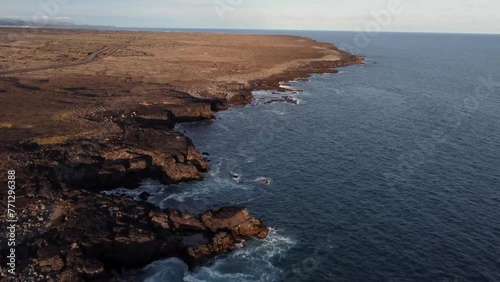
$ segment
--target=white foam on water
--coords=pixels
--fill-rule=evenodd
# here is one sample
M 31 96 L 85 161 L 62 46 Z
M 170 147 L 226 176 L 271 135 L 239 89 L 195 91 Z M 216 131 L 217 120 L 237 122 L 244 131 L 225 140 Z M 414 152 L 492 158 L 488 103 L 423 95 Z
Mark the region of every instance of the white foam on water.
M 183 281 L 188 272 L 188 266 L 181 260 L 176 258 L 172 258 L 167 260 L 159 261 L 153 263 L 147 266 L 141 271 L 146 278 L 141 279 L 142 281 L 147 282 L 167 281 L 172 282 Z
M 206 185 L 198 187 L 191 187 L 182 192 L 172 193 L 166 197 L 160 202 L 159 206 L 162 208 L 166 208 L 169 206 L 165 204 L 172 200 L 183 203 L 189 200 L 197 200 L 204 199 L 207 194 L 213 194 L 222 192 L 227 189 L 240 189 L 245 190 L 249 188 L 241 183 L 238 183 L 234 180 L 230 178 L 225 179 L 223 178 L 215 178 L 214 181 L 216 185 Z
M 263 90 L 255 90 L 257 91 L 252 91 L 252 95 L 257 96 L 269 96 L 273 95 L 273 91 Z
M 289 90 L 297 91 L 299 90 L 293 87 L 293 86 L 288 83 L 281 82 L 279 86 L 281 88 Z
M 335 88 L 331 87 L 333 88 L 329 88 L 329 90 L 336 94 L 342 94 L 345 92 L 339 89 Z
M 209 282 L 213 281 L 222 282 L 251 282 L 282 281 L 283 270 L 274 265 L 276 261 L 284 257 L 286 253 L 295 243 L 292 239 L 282 235 L 276 230 L 271 228 L 269 235 L 265 240 L 254 240 L 250 241 L 231 254 L 223 258 L 216 259 L 214 263 L 208 266 L 204 266 L 196 269 L 192 272 L 188 272 L 188 267 L 180 260 L 175 258 L 152 263 L 141 270 L 135 281 L 154 282 Z
M 212 195 L 223 194 L 228 190 L 248 190 L 253 188 L 244 182 L 241 174 L 235 179 L 232 174 L 220 169 L 220 166 L 215 166 L 214 171 L 210 173 L 210 180 L 206 179 L 206 182 L 194 183 L 190 183 L 188 187 L 183 187 L 187 184 L 181 184 L 173 191 L 168 186 L 164 189 L 168 192 L 158 205 L 162 208 L 168 208 L 172 203 L 172 201 L 179 203 L 206 201 L 207 195 Z M 210 203 L 206 203 L 207 207 Z
M 237 250 L 225 258 L 217 260 L 213 265 L 199 268 L 185 277 L 184 281 L 194 282 L 203 281 L 222 281 L 220 282 L 231 281 L 253 282 L 262 281 L 280 281 L 283 274 L 283 270 L 275 266 L 275 261 L 283 258 L 288 250 L 295 244 L 292 239 L 282 235 L 276 230 L 271 228 L 269 235 L 266 239 L 250 241 L 246 246 Z
M 209 170 L 209 174 L 211 177 L 215 177 L 219 176 L 223 162 L 221 161 L 219 161 L 216 165 L 212 165 L 211 168 L 210 172 Z
M 298 98 L 291 97 L 293 98 L 291 98 L 297 105 L 304 104 L 305 104 L 305 101 Z
M 163 185 L 159 182 L 155 180 L 147 179 L 142 182 L 139 188 L 135 189 L 131 189 L 121 188 L 111 190 L 103 191 L 102 193 L 107 195 L 122 196 L 129 196 L 137 200 L 139 200 L 139 195 L 144 192 L 149 192 L 147 193 L 153 194 L 157 193 L 162 190 L 165 186 Z

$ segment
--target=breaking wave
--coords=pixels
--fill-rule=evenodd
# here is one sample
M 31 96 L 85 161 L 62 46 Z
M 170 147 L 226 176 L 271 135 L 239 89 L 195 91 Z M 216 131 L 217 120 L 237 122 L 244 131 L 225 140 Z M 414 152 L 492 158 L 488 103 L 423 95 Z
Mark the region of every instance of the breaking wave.
M 280 281 L 284 275 L 283 270 L 276 266 L 275 263 L 284 257 L 288 250 L 296 244 L 293 240 L 283 235 L 278 231 L 271 228 L 269 235 L 265 240 L 253 240 L 247 243 L 242 247 L 229 255 L 213 261 L 212 264 L 195 269 L 193 272 L 189 272 L 187 265 L 180 260 L 176 258 L 156 262 L 149 265 L 142 269 L 135 278 L 135 281 L 154 282 L 190 282 L 213 281 L 227 282 L 231 281 L 250 282 Z

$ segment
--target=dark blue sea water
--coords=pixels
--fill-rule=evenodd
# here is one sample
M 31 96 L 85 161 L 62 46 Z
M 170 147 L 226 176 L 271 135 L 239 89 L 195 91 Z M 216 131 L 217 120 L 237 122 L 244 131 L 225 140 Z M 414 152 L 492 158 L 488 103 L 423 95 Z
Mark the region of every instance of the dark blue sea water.
M 366 65 L 343 68 L 339 74 L 313 75 L 309 82 L 292 82 L 291 86 L 304 92 L 292 95 L 301 102 L 297 105 L 281 103 L 265 104 L 261 101 L 274 94 L 257 91 L 254 105 L 222 111 L 215 121 L 181 125 L 178 130 L 185 130 L 200 151 L 209 153 L 212 169 L 205 181 L 165 187 L 148 181 L 139 191 L 146 190 L 156 192 L 151 201 L 163 207 L 200 210 L 230 204 L 242 204 L 273 229 L 268 239 L 248 242 L 237 250 L 189 273 L 183 262 L 173 259 L 154 263 L 141 271 L 139 277 L 145 281 L 500 281 L 500 36 L 384 33 L 371 38 L 369 43 L 351 50 L 366 57 Z M 354 46 L 355 32 L 287 32 L 283 33 L 305 36 L 343 46 Z M 272 180 L 271 185 L 262 185 L 255 180 L 261 176 Z M 240 184 L 233 179 L 232 172 L 241 175 Z

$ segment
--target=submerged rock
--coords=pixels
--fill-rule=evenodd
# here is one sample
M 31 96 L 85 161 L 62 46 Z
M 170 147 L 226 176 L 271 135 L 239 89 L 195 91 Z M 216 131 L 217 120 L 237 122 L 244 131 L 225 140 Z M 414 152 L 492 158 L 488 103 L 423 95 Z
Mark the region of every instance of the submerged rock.
M 143 192 L 138 196 L 140 200 L 141 199 L 143 201 L 147 201 L 151 195 L 151 194 L 145 191 Z
M 264 184 L 267 185 L 271 184 L 271 180 L 263 177 L 259 178 L 257 180 L 260 184 Z

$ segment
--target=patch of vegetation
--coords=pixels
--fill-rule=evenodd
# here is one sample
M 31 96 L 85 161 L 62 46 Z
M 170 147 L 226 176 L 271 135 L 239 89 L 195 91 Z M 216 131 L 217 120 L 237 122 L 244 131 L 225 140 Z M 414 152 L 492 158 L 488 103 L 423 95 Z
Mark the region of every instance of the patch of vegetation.
M 52 117 L 53 120 L 60 121 L 64 121 L 71 120 L 74 116 L 74 112 L 70 111 L 66 111 L 68 112 L 60 112 L 56 114 Z
M 0 128 L 12 128 L 13 126 L 13 124 L 12 123 L 0 122 Z
M 45 137 L 35 138 L 28 141 L 28 143 L 36 144 L 37 145 L 41 146 L 62 144 L 72 139 L 82 138 L 88 136 L 90 136 L 95 132 L 91 131 L 86 131 L 78 134 L 72 135 L 61 135 L 57 136 Z
M 54 145 L 63 143 L 69 140 L 71 136 L 69 135 L 60 135 L 62 136 L 57 136 L 42 138 L 38 138 L 32 139 L 30 143 L 34 143 L 38 145 Z

